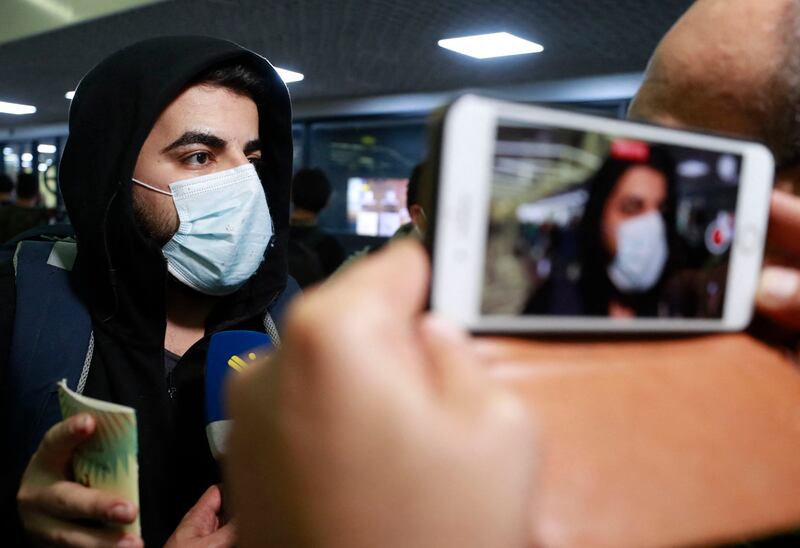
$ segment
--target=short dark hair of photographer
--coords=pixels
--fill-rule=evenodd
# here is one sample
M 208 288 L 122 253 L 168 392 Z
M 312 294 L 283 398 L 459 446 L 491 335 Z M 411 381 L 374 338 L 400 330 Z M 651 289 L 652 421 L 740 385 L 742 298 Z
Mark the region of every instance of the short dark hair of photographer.
M 39 179 L 37 174 L 31 173 L 20 173 L 17 178 L 17 199 L 28 200 L 36 197 L 39 193 Z
M 10 176 L 6 174 L 0 174 L 0 194 L 9 194 L 13 192 L 14 188 L 14 183 Z
M 327 204 L 332 191 L 330 182 L 328 178 L 322 170 L 317 168 L 306 168 L 298 171 L 295 175 L 292 182 L 292 203 L 294 207 L 310 211 L 316 214 L 320 212 Z

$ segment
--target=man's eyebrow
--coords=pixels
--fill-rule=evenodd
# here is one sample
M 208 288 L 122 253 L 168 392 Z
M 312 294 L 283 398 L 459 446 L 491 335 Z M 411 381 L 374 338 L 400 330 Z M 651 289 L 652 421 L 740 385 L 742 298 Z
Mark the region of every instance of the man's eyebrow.
M 201 144 L 216 149 L 224 149 L 228 143 L 219 137 L 209 133 L 191 131 L 187 131 L 177 139 L 162 150 L 161 153 L 166 153 L 176 148 L 188 145 L 197 144 Z
M 257 151 L 261 151 L 262 147 L 262 142 L 259 138 L 248 142 L 245 146 L 243 151 L 245 155 Z

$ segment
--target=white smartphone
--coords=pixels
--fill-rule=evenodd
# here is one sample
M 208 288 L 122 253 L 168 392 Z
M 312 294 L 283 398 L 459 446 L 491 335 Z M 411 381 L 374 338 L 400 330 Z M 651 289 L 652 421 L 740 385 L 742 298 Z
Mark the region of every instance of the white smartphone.
M 432 166 L 437 181 L 426 206 L 434 212 L 428 232 L 433 267 L 430 308 L 476 332 L 684 332 L 740 330 L 750 322 L 762 259 L 774 171 L 773 155 L 763 145 L 747 141 L 465 95 L 450 105 L 437 123 Z

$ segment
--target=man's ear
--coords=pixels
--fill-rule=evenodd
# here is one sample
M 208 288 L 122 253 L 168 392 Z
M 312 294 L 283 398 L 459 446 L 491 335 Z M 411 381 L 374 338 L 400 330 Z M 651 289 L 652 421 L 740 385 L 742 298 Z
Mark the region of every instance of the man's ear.
M 775 180 L 775 188 L 795 195 L 800 196 L 800 162 L 789 166 L 780 168 L 776 171 Z

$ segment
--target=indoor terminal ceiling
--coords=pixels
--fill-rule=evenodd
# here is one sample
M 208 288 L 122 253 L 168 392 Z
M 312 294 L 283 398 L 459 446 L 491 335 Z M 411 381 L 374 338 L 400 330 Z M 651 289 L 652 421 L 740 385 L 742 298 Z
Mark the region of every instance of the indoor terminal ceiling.
M 0 115 L 0 128 L 66 122 L 68 105 L 64 92 L 74 89 L 83 74 L 110 52 L 144 38 L 172 34 L 203 34 L 229 39 L 257 51 L 278 66 L 304 73 L 306 80 L 288 85 L 294 101 L 359 97 L 494 86 L 606 74 L 640 72 L 657 42 L 693 0 L 309 0 L 169 0 L 158 2 L 123 0 L 119 5 L 130 9 L 0 44 L 0 100 L 37 106 L 37 114 L 21 116 Z M 504 30 L 544 45 L 544 53 L 486 60 L 472 59 L 438 47 L 438 39 Z M 37 3 L 59 0 L 0 0 Z M 15 25 L 15 21 L 2 20 L 0 26 Z

